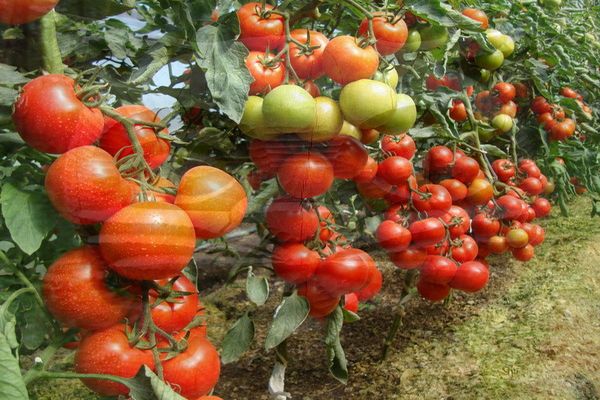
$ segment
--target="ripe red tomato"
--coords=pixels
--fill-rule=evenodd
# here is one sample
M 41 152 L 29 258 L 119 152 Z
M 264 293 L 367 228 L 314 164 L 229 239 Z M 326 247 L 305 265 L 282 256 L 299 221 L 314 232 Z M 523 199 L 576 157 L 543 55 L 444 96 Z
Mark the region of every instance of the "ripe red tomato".
M 144 158 L 151 168 L 156 168 L 163 164 L 167 159 L 169 155 L 171 146 L 170 142 L 157 136 L 154 128 L 137 124 L 134 129 L 137 137 L 143 149 L 144 154 Z M 115 120 L 110 118 L 106 118 L 102 135 L 100 139 L 99 146 L 113 156 L 118 155 L 119 159 L 135 153 L 126 130 L 124 126 Z M 155 112 L 142 105 L 126 105 L 116 109 L 117 112 L 125 117 L 131 118 L 140 121 L 159 123 L 160 121 Z M 167 135 L 168 131 L 165 129 L 162 133 Z
M 378 169 L 378 175 L 392 185 L 400 185 L 406 183 L 407 179 L 413 174 L 413 164 L 407 159 L 400 156 L 393 156 L 387 158 L 380 163 Z
M 464 263 L 470 261 L 475 260 L 478 254 L 478 246 L 475 240 L 470 236 L 464 234 L 457 238 L 457 242 L 452 245 L 451 253 L 452 257 L 456 262 L 460 263 Z
M 568 87 L 564 87 L 560 89 L 560 94 L 565 97 L 570 98 L 577 98 L 578 94 L 576 91 Z
M 477 292 L 485 287 L 489 279 L 489 270 L 486 265 L 479 261 L 470 261 L 462 264 L 457 270 L 453 280 L 450 283 L 450 287 L 467 292 Z
M 298 287 L 298 294 L 306 298 L 310 307 L 309 315 L 315 318 L 322 318 L 328 315 L 337 308 L 340 301 L 340 296 L 333 295 L 323 289 L 314 278 Z
M 196 241 L 191 220 L 183 210 L 176 206 L 168 203 L 151 202 L 133 203 L 123 209 L 105 221 L 100 231 L 99 238 L 100 251 L 110 268 L 123 277 L 139 280 L 153 280 L 167 278 L 178 275 L 191 259 L 194 251 Z
M 163 368 L 164 380 L 172 386 L 178 393 L 187 398 L 193 398 L 209 394 L 218 381 L 220 373 L 220 360 L 218 352 L 210 342 L 204 337 L 197 335 L 193 335 L 188 340 L 188 345 L 186 350 L 174 357 L 162 362 Z
M 526 178 L 520 183 L 519 188 L 523 190 L 530 195 L 538 195 L 542 193 L 543 191 L 543 187 L 542 183 L 539 179 L 531 177 L 527 177 L 529 178 Z
M 382 287 L 383 279 L 381 271 L 377 268 L 375 264 L 371 264 L 371 272 L 367 284 L 361 289 L 355 293 L 359 301 L 365 301 L 369 300 L 379 293 Z
M 444 186 L 436 184 L 426 184 L 419 187 L 419 193 L 413 192 L 412 195 L 413 206 L 419 211 L 428 213 L 429 215 L 440 216 L 447 212 L 450 208 L 452 204 L 452 198 L 449 192 Z
M 185 276 L 181 275 L 172 284 L 172 291 L 191 293 L 190 294 L 163 299 L 158 300 L 159 297 L 155 290 L 150 291 L 150 302 L 154 304 L 151 313 L 153 321 L 157 326 L 167 332 L 172 332 L 179 331 L 186 327 L 195 317 L 199 308 L 198 292 L 196 286 Z M 155 282 L 163 287 L 168 284 L 171 279 L 165 279 Z
M 551 139 L 559 141 L 560 140 L 564 140 L 574 135 L 576 129 L 576 125 L 574 121 L 570 118 L 566 118 L 561 121 L 556 123 L 551 129 Z
M 373 180 L 366 182 L 356 182 L 357 190 L 361 196 L 367 199 L 382 199 L 388 195 L 392 189 L 392 186 L 381 178 L 376 176 Z
M 384 135 L 381 141 L 381 147 L 383 151 L 391 154 L 396 156 L 400 156 L 405 158 L 409 160 L 413 157 L 416 152 L 416 145 L 412 137 L 407 134 L 397 136 L 389 135 Z
M 461 201 L 466 197 L 467 193 L 467 188 L 465 184 L 456 179 L 444 179 L 439 184 L 445 188 L 450 194 L 453 202 Z
M 515 87 L 511 84 L 506 82 L 499 82 L 493 88 L 494 92 L 498 97 L 501 103 L 505 104 L 514 99 L 516 95 L 516 91 Z
M 283 140 L 265 141 L 254 139 L 250 142 L 249 149 L 249 155 L 251 160 L 256 165 L 258 169 L 266 173 L 275 173 L 284 159 L 293 152 L 290 147 L 294 148 L 293 144 Z
M 477 178 L 468 186 L 468 190 L 467 194 L 466 199 L 470 204 L 475 205 L 483 205 L 488 203 L 492 199 L 494 195 L 493 186 L 487 179 L 483 179 Z
M 491 252 L 496 254 L 500 254 L 508 250 L 508 245 L 506 239 L 506 237 L 504 236 L 495 235 L 495 236 L 490 237 L 487 243 L 487 247 Z
M 462 208 L 456 205 L 452 205 L 447 213 L 441 217 L 442 221 L 448 226 L 450 235 L 452 238 L 456 238 L 466 233 L 470 228 L 471 223 L 471 219 L 466 211 Z
M 372 21 L 376 42 L 376 50 L 382 55 L 390 55 L 399 51 L 405 45 L 408 35 L 408 30 L 405 21 L 392 14 L 387 15 L 383 13 L 376 13 Z M 368 36 L 369 25 L 368 21 L 365 17 L 359 27 L 358 34 L 362 36 Z
M 241 223 L 245 215 L 247 207 L 247 196 L 241 184 L 232 176 L 220 169 L 208 166 L 199 166 L 190 169 L 184 174 L 180 182 L 177 195 L 174 203 L 186 212 L 190 218 L 194 226 L 196 238 L 205 239 L 220 237 L 238 227 Z
M 528 224 L 532 226 L 531 227 L 528 231 L 529 240 L 529 244 L 530 244 L 535 247 L 536 246 L 544 242 L 545 238 L 545 233 L 544 229 L 540 226 L 535 224 Z
M 16 130 L 28 145 L 42 152 L 57 154 L 64 153 L 71 149 L 92 144 L 100 138 L 104 124 L 104 119 L 100 110 L 96 108 L 89 108 L 81 102 L 76 93 L 75 81 L 63 75 L 52 74 L 35 78 L 24 86 L 21 93 L 14 106 L 14 111 L 12 117 Z M 18 1 L 17 7 L 30 11 L 27 7 L 35 7 L 25 1 Z M 5 16 L 5 9 L 9 7 L 4 0 L 0 0 L 1 15 Z M 50 1 L 53 6 L 57 1 Z
M 369 281 L 371 269 L 375 264 L 373 260 L 368 254 L 361 250 L 352 248 L 339 250 L 322 261 L 315 273 L 315 278 L 321 287 L 333 295 L 340 295 L 361 290 Z
M 449 112 L 450 118 L 458 122 L 463 122 L 467 120 L 468 118 L 468 114 L 466 108 L 464 104 L 461 100 L 456 100 L 456 98 L 453 102 Z
M 435 175 L 445 173 L 450 167 L 454 159 L 454 153 L 448 147 L 444 146 L 434 146 L 429 150 L 423 163 L 424 170 L 426 175 L 429 174 Z
M 465 8 L 462 12 L 462 14 L 476 21 L 480 22 L 481 26 L 482 29 L 486 29 L 489 27 L 489 23 L 487 15 L 481 10 L 474 8 Z
M 313 275 L 322 260 L 317 252 L 309 249 L 301 243 L 285 243 L 275 246 L 271 259 L 274 270 L 278 276 L 287 282 L 295 284 L 300 284 L 309 280 Z
M 550 113 L 552 112 L 552 107 L 543 96 L 538 96 L 532 101 L 531 106 L 531 108 L 533 112 L 537 114 Z
M 368 160 L 368 154 L 363 144 L 359 141 L 347 135 L 339 135 L 328 142 L 324 154 L 331 163 L 334 170 L 334 177 L 342 179 L 351 179 L 358 175 L 365 166 Z
M 42 292 L 45 303 L 52 315 L 63 324 L 69 327 L 76 327 L 87 330 L 105 329 L 122 321 L 134 304 L 133 298 L 121 295 L 115 290 L 114 291 L 107 285 L 106 278 L 108 273 L 106 264 L 102 259 L 96 247 L 87 246 L 78 249 L 72 250 L 64 254 L 50 266 L 43 280 Z
M 133 201 L 132 187 L 120 174 L 112 157 L 102 149 L 92 146 L 85 146 L 75 148 L 67 152 L 54 161 L 48 170 L 45 180 L 45 187 L 52 204 L 62 216 L 73 223 L 82 224 L 90 224 L 102 222 Z
M 421 297 L 433 302 L 437 302 L 442 300 L 446 298 L 450 293 L 451 288 L 448 285 L 431 283 L 422 279 L 420 279 L 417 283 L 416 287 Z
M 319 205 L 316 210 L 320 221 L 319 234 L 319 239 L 323 242 L 330 240 L 334 234 L 334 232 L 328 226 L 335 224 L 335 220 L 333 215 L 330 210 L 326 207 L 322 205 Z
M 356 182 L 369 182 L 373 180 L 377 174 L 379 166 L 377 162 L 373 158 L 369 156 L 365 165 L 358 175 L 357 175 L 352 179 Z
M 497 159 L 492 164 L 492 168 L 498 177 L 499 181 L 506 182 L 511 178 L 515 176 L 516 170 L 514 164 L 510 161 L 506 159 Z
M 376 235 L 379 244 L 385 249 L 391 252 L 399 252 L 407 249 L 411 242 L 412 237 L 410 231 L 398 223 L 388 220 L 381 222 L 377 230 Z
M 400 252 L 390 253 L 390 259 L 398 268 L 407 270 L 420 268 L 423 264 L 427 255 L 427 251 L 422 248 L 412 246 L 405 250 Z
M 273 55 L 258 51 L 251 51 L 248 55 L 245 61 L 246 66 L 254 79 L 254 81 L 250 86 L 249 94 L 251 95 L 268 93 L 272 89 L 283 84 L 285 79 L 285 65 L 278 60 L 275 59 Z
M 358 43 L 358 39 L 351 36 L 344 35 L 336 37 L 329 42 L 322 56 L 323 68 L 326 75 L 336 82 L 343 85 L 361 79 L 368 79 L 372 77 L 378 69 L 379 63 L 379 57 L 377 52 L 371 45 L 361 49 Z
M 428 255 L 420 271 L 420 280 L 426 281 L 431 283 L 444 284 L 448 284 L 453 279 L 457 269 L 457 264 L 449 258 L 437 255 Z
M 509 220 L 517 219 L 523 211 L 523 201 L 513 196 L 507 195 L 503 195 L 496 200 L 496 202 L 499 207 L 498 212 L 502 219 Z
M 533 202 L 532 207 L 535 212 L 536 218 L 542 218 L 548 215 L 549 215 L 550 212 L 552 208 L 551 204 L 548 200 L 544 198 L 539 197 Z
M 356 293 L 349 293 L 344 295 L 344 308 L 349 311 L 355 313 L 359 312 L 358 311 L 359 305 L 359 300 Z
M 108 374 L 128 378 L 134 377 L 143 364 L 153 369 L 154 365 L 152 354 L 149 350 L 143 350 L 130 346 L 125 331 L 125 325 L 116 325 L 107 329 L 95 332 L 85 336 L 80 343 L 75 358 L 75 371 L 84 374 Z M 104 396 L 128 395 L 129 390 L 126 386 L 112 381 L 95 379 L 82 379 L 83 383 L 93 391 Z
M 320 196 L 328 191 L 333 183 L 334 179 L 334 171 L 333 167 L 326 157 L 320 153 L 315 151 L 307 151 L 288 158 L 280 165 L 277 176 L 282 188 L 291 196 L 297 198 L 308 198 Z
M 480 171 L 479 163 L 474 159 L 467 156 L 462 156 L 464 157 L 457 158 L 451 172 L 453 177 L 466 184 L 470 184 L 478 175 Z
M 414 246 L 423 248 L 429 246 L 434 245 L 441 241 L 445 238 L 446 231 L 442 222 L 436 218 L 426 218 L 426 219 L 415 221 L 409 227 L 412 237 L 412 242 Z
M 283 17 L 279 15 L 267 12 L 275 8 L 271 5 L 266 3 L 263 10 L 260 2 L 251 2 L 244 5 L 237 11 L 240 27 L 240 33 L 239 40 L 250 50 L 254 50 L 258 51 L 275 50 L 281 48 L 285 42 Z
M 0 15 L 0 23 L 11 25 L 18 25 L 28 23 L 37 20 L 49 12 L 55 7 L 59 0 L 0 0 L 0 9 L 2 12 Z
M 541 177 L 541 172 L 534 161 L 528 159 L 524 159 L 519 162 L 519 170 L 527 175 L 528 177 L 539 178 Z
M 515 248 L 511 250 L 513 257 L 518 260 L 524 262 L 528 261 L 533 258 L 535 252 L 534 248 L 531 244 L 527 244 L 527 245 L 521 248 Z
M 294 42 L 290 43 L 289 48 L 289 52 L 291 64 L 299 78 L 303 80 L 312 79 L 317 79 L 324 75 L 322 56 L 329 41 L 325 35 L 317 31 L 309 31 L 305 29 L 296 29 L 291 32 L 291 36 L 299 42 L 310 46 L 310 50 L 306 51 L 302 49 Z
M 487 239 L 491 238 L 492 236 L 497 235 L 500 230 L 500 223 L 497 219 L 493 219 L 483 213 L 478 213 L 472 220 L 472 227 L 473 235 L 478 241 L 483 242 L 487 242 Z
M 283 242 L 303 242 L 315 236 L 319 225 L 319 220 L 317 214 L 313 208 L 305 208 L 299 200 L 287 197 L 281 197 L 273 201 L 266 211 L 266 223 L 270 232 L 279 240 Z

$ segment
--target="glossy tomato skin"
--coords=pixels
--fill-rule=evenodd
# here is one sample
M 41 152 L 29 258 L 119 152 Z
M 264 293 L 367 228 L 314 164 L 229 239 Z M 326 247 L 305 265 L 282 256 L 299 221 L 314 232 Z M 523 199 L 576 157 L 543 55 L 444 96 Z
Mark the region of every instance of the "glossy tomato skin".
M 308 151 L 291 156 L 284 161 L 279 168 L 277 176 L 281 187 L 291 196 L 299 199 L 317 197 L 327 192 L 333 183 L 334 179 L 334 168 L 325 156 L 318 152 L 314 151 Z
M 40 151 L 55 154 L 62 154 L 74 148 L 92 144 L 100 138 L 104 124 L 104 119 L 100 110 L 95 108 L 89 108 L 80 101 L 76 94 L 75 81 L 63 75 L 52 74 L 38 77 L 26 84 L 15 104 L 12 117 L 16 130 L 27 144 Z M 1 15 L 4 15 L 4 8 L 0 0 Z
M 424 168 L 426 176 L 430 175 L 434 175 L 441 174 L 447 172 L 451 164 L 454 159 L 454 154 L 448 147 L 444 146 L 434 146 L 429 150 L 423 163 Z
M 456 263 L 452 260 L 446 257 L 435 255 L 428 255 L 420 271 L 420 279 L 431 283 L 442 284 L 448 284 L 455 276 L 457 269 Z
M 384 135 L 381 141 L 381 146 L 383 151 L 391 154 L 397 156 L 403 157 L 409 160 L 413 158 L 413 157 L 416 152 L 416 145 L 413 139 L 407 134 L 397 136 L 391 135 Z
M 487 179 L 483 179 L 477 178 L 468 186 L 468 190 L 466 199 L 470 204 L 475 205 L 484 205 L 488 203 L 494 196 L 493 187 L 491 183 Z
M 150 350 L 142 350 L 130 346 L 125 331 L 125 325 L 116 325 L 107 329 L 95 332 L 84 337 L 79 346 L 75 358 L 75 371 L 84 374 L 107 374 L 119 376 L 126 378 L 132 378 L 144 364 L 152 369 L 154 365 L 152 354 Z M 121 384 L 105 380 L 89 379 L 82 379 L 82 383 L 95 392 L 105 396 L 128 395 L 129 389 Z
M 266 211 L 266 223 L 269 230 L 277 239 L 283 242 L 303 242 L 315 236 L 319 226 L 319 220 L 317 214 L 314 209 L 305 207 L 299 200 L 287 197 L 281 197 L 273 201 L 268 207 Z
M 408 35 L 408 29 L 404 20 L 398 18 L 393 15 L 386 15 L 382 13 L 377 13 L 372 21 L 376 42 L 376 50 L 382 55 L 390 55 L 399 51 L 405 45 Z M 364 36 L 368 35 L 369 22 L 365 17 L 359 27 L 358 34 Z
M 353 177 L 353 180 L 358 183 L 361 182 L 365 183 L 366 182 L 370 182 L 374 179 L 377 174 L 379 167 L 378 163 L 371 157 L 369 155 L 367 162 L 359 174 Z
M 300 284 L 309 280 L 314 274 L 321 261 L 319 254 L 315 251 L 308 248 L 304 245 L 300 243 L 284 243 L 275 246 L 271 259 L 274 270 L 278 276 L 287 282 L 294 284 Z
M 451 288 L 447 285 L 442 284 L 438 284 L 430 282 L 420 279 L 417 283 L 416 287 L 421 297 L 433 302 L 437 302 L 442 300 L 446 298 L 450 293 Z
M 528 177 L 523 180 L 519 186 L 520 188 L 530 195 L 538 195 L 542 193 L 543 191 L 543 185 L 541 181 L 539 179 L 531 177 Z
M 198 166 L 187 171 L 182 177 L 175 200 L 175 204 L 186 212 L 190 218 L 194 226 L 196 237 L 200 239 L 207 239 L 220 237 L 238 227 L 241 223 L 245 215 L 247 207 L 247 196 L 241 184 L 232 176 L 220 169 L 208 166 Z
M 199 302 L 197 288 L 189 279 L 182 275 L 172 284 L 172 290 L 180 292 L 185 292 L 190 294 L 176 297 L 170 301 L 162 301 L 153 307 L 151 312 L 154 323 L 160 328 L 167 332 L 172 332 L 179 331 L 186 327 L 195 317 L 199 308 Z M 150 291 L 150 302 L 156 302 L 157 293 Z M 168 284 L 170 280 L 165 279 L 157 282 L 159 285 L 164 286 Z
M 465 106 L 463 102 L 459 100 L 453 100 L 453 103 L 450 109 L 449 114 L 452 119 L 458 122 L 463 122 L 467 120 L 468 118 L 468 114 Z
M 411 232 L 413 245 L 422 248 L 436 244 L 444 239 L 446 231 L 444 226 L 440 220 L 436 218 L 426 218 L 426 219 L 415 221 L 409 227 L 409 231 Z
M 451 254 L 453 259 L 459 263 L 462 263 L 475 260 L 478 254 L 478 246 L 475 240 L 471 236 L 464 234 L 458 237 L 460 245 L 452 246 Z
M 102 222 L 127 205 L 131 204 L 134 195 L 131 186 L 121 176 L 112 157 L 102 149 L 92 146 L 84 146 L 73 149 L 62 155 L 52 163 L 46 175 L 45 182 L 45 187 L 52 204 L 63 217 L 76 224 L 90 224 Z
M 167 278 L 175 276 L 188 264 L 192 257 L 196 242 L 192 223 L 186 212 L 173 204 L 154 202 L 143 202 L 133 204 L 121 210 L 106 221 L 101 228 L 99 237 L 100 251 L 112 270 L 124 277 L 136 280 L 153 280 Z
M 482 213 L 478 213 L 472 220 L 472 228 L 474 237 L 479 241 L 485 242 L 491 237 L 498 234 L 500 230 L 500 223 L 497 219 L 493 219 Z
M 409 247 L 412 237 L 410 231 L 401 225 L 387 219 L 380 224 L 376 232 L 376 238 L 381 246 L 388 251 L 393 252 L 399 252 L 405 250 Z
M 325 290 L 333 295 L 341 295 L 358 291 L 364 287 L 369 281 L 371 269 L 375 264 L 373 260 L 368 254 L 361 250 L 352 248 L 340 250 L 323 260 L 315 272 L 315 278 L 320 286 Z
M 506 220 L 510 220 L 517 219 L 521 214 L 523 210 L 523 201 L 520 199 L 513 196 L 507 195 L 503 195 L 496 200 L 496 202 L 499 207 L 498 211 L 501 217 Z
M 390 254 L 390 259 L 398 268 L 407 270 L 412 269 L 420 268 L 423 264 L 427 255 L 426 251 L 422 248 L 413 246 L 403 251 Z
M 378 175 L 392 185 L 400 185 L 406 183 L 407 179 L 413 174 L 413 165 L 408 159 L 398 156 L 393 156 L 385 159 L 379 164 Z
M 516 173 L 516 169 L 513 163 L 506 159 L 497 159 L 492 164 L 492 168 L 498 177 L 502 182 L 507 182 L 510 178 L 514 177 Z
M 305 297 L 309 304 L 310 308 L 309 315 L 314 318 L 323 318 L 328 315 L 337 308 L 341 298 L 341 296 L 332 295 L 321 287 L 317 280 L 313 278 L 307 282 L 298 287 L 298 295 Z
M 359 301 L 366 301 L 371 299 L 377 295 L 381 291 L 383 281 L 383 277 L 381 272 L 375 265 L 371 265 L 371 273 L 366 285 L 361 289 L 355 293 Z
M 533 257 L 535 252 L 534 248 L 531 244 L 527 244 L 527 245 L 521 248 L 515 248 L 511 250 L 513 257 L 518 260 L 524 262 L 531 260 Z
M 163 366 L 164 380 L 172 386 L 176 392 L 187 398 L 193 398 L 205 395 L 209 393 L 217 383 L 220 373 L 220 360 L 218 352 L 212 344 L 205 338 L 199 335 L 193 335 L 188 340 L 188 346 L 186 350 L 178 355 L 163 362 Z
M 354 313 L 358 313 L 359 304 L 359 300 L 356 294 L 357 293 L 350 293 L 344 295 L 344 309 Z
M 533 209 L 534 209 L 536 218 L 542 218 L 548 216 L 552 208 L 551 204 L 550 203 L 547 199 L 540 197 L 536 199 L 532 205 Z
M 58 2 L 58 0 L 0 0 L 0 9 L 2 12 L 0 15 L 0 23 L 10 25 L 18 25 L 28 23 L 37 20 L 54 8 Z
M 303 54 L 299 46 L 295 43 L 290 43 L 289 51 L 291 64 L 299 78 L 303 80 L 312 79 L 317 79 L 324 75 L 323 61 L 322 59 L 325 49 L 329 42 L 328 38 L 320 32 L 316 31 L 309 31 L 307 35 L 307 29 L 296 29 L 291 32 L 291 36 L 298 41 L 305 44 L 307 43 L 314 49 L 309 53 Z
M 474 8 L 465 8 L 462 12 L 462 14 L 476 21 L 480 22 L 481 26 L 482 29 L 486 29 L 489 27 L 489 23 L 487 15 L 481 10 Z
M 340 135 L 329 141 L 325 150 L 324 154 L 333 166 L 334 172 L 334 177 L 342 179 L 351 179 L 358 175 L 365 166 L 369 157 L 364 145 L 354 138 L 344 135 Z
M 273 6 L 266 3 L 263 11 L 259 2 L 251 2 L 242 6 L 237 12 L 240 28 L 240 35 L 239 39 L 249 50 L 262 51 L 279 49 L 283 45 L 285 41 L 283 17 L 276 14 L 270 14 L 262 19 L 262 12 L 272 10 Z
M 498 82 L 494 87 L 494 91 L 497 95 L 501 103 L 505 104 L 513 100 L 516 96 L 516 88 L 512 84 L 505 82 Z
M 374 75 L 379 65 L 379 57 L 377 51 L 371 46 L 362 49 L 358 44 L 358 39 L 351 36 L 342 35 L 331 40 L 327 46 L 322 56 L 323 67 L 325 74 L 338 83 L 343 85 L 361 79 L 368 79 Z
M 470 184 L 478 175 L 480 171 L 479 163 L 474 159 L 467 156 L 457 158 L 451 172 L 453 177 L 466 184 Z
M 412 197 L 413 205 L 418 211 L 425 212 L 432 216 L 441 216 L 449 210 L 452 204 L 452 198 L 449 192 L 444 186 L 436 184 L 426 184 L 419 187 L 419 193 L 413 192 Z
M 484 288 L 489 279 L 489 270 L 486 265 L 478 261 L 470 261 L 464 263 L 458 267 L 454 278 L 450 283 L 450 287 L 467 292 L 476 292 Z
M 468 190 L 466 185 L 460 181 L 456 179 L 444 179 L 439 184 L 445 188 L 450 194 L 453 202 L 464 200 L 467 196 Z
M 121 295 L 111 289 L 106 282 L 108 269 L 97 248 L 89 245 L 78 249 L 72 250 L 64 254 L 50 266 L 43 280 L 42 291 L 44 301 L 49 310 L 55 318 L 68 327 L 76 327 L 87 330 L 94 330 L 105 329 L 122 321 L 134 304 L 133 298 Z
M 246 58 L 245 63 L 248 70 L 254 79 L 254 82 L 250 85 L 249 94 L 252 95 L 266 93 L 272 89 L 284 83 L 285 75 L 285 65 L 278 61 L 274 60 L 272 55 L 266 53 L 255 51 L 251 51 Z
M 451 238 L 456 238 L 466 233 L 470 229 L 471 223 L 471 219 L 468 213 L 462 208 L 458 206 L 452 205 L 446 214 L 444 214 L 441 218 L 448 227 Z

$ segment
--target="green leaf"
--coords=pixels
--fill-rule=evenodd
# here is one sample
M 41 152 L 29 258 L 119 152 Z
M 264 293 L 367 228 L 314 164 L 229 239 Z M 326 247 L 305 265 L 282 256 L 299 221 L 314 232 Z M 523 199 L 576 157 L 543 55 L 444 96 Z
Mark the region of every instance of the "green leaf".
M 26 192 L 21 190 L 9 182 L 3 185 L 0 197 L 1 208 L 5 223 L 15 243 L 26 253 L 30 255 L 39 249 L 43 240 L 53 228 L 57 222 L 58 218 L 56 213 L 46 196 L 39 192 Z
M 22 377 L 17 359 L 13 355 L 7 339 L 4 334 L 0 333 L 0 399 L 21 400 L 27 400 L 29 399 L 26 387 Z
M 12 86 L 19 85 L 25 83 L 29 81 L 24 75 L 17 71 L 17 67 L 5 64 L 0 63 L 0 84 L 7 86 Z
M 307 300 L 303 297 L 297 295 L 297 293 L 294 293 L 290 296 L 285 298 L 277 310 L 265 341 L 265 348 L 269 350 L 274 348 L 280 344 L 290 336 L 304 321 L 307 317 L 309 312 L 309 306 Z
M 0 106 L 11 106 L 15 101 L 18 95 L 18 91 L 14 89 L 4 87 L 0 86 Z
M 120 14 L 135 8 L 135 0 L 61 0 L 56 8 L 58 12 L 67 15 L 71 17 L 96 20 Z
M 247 213 L 249 215 L 256 213 L 262 213 L 268 201 L 272 199 L 279 191 L 279 187 L 277 181 L 273 179 L 269 181 L 261 186 L 261 190 L 255 195 L 250 198 Z
M 344 323 L 352 323 L 357 321 L 361 319 L 360 316 L 355 313 L 344 308 L 343 309 L 343 317 Z
M 437 0 L 421 1 L 423 0 L 405 0 L 404 3 L 408 10 L 414 14 L 436 24 L 448 27 L 457 27 L 461 29 L 476 30 L 482 30 L 479 22 L 473 20 L 463 15 L 454 9 L 449 5 Z
M 487 144 L 481 144 L 481 149 L 486 152 L 493 157 L 498 158 L 505 158 L 509 156 L 502 150 L 496 146 L 495 145 Z
M 267 301 L 269 294 L 269 285 L 267 279 L 263 276 L 257 277 L 252 270 L 252 268 L 249 268 L 246 284 L 246 290 L 248 298 L 254 303 L 259 306 L 263 305 Z
M 127 385 L 130 389 L 130 397 L 134 400 L 185 400 L 185 398 L 176 393 L 172 388 L 158 377 L 154 372 L 144 365 L 138 372 L 134 378 L 128 379 Z
M 169 54 L 168 50 L 164 45 L 156 44 L 148 53 L 143 55 L 140 59 L 139 68 L 135 71 L 130 80 L 130 83 L 134 85 L 145 83 L 153 78 L 159 70 L 169 62 Z
M 196 41 L 199 52 L 195 56 L 197 63 L 206 73 L 206 80 L 214 101 L 225 114 L 236 123 L 240 122 L 250 85 L 254 80 L 245 66 L 245 59 L 249 51 L 239 42 L 235 40 L 236 34 L 234 26 L 238 22 L 231 17 L 228 24 L 207 25 L 197 30 Z
M 21 306 L 18 314 L 21 338 L 21 345 L 32 351 L 38 349 L 44 342 L 48 333 L 52 331 L 52 325 L 48 319 L 47 315 L 35 299 L 33 295 L 30 294 L 22 297 Z
M 329 364 L 329 369 L 333 376 L 339 381 L 344 384 L 347 384 L 348 375 L 347 362 L 343 348 L 340 339 L 340 335 L 344 320 L 344 314 L 341 306 L 338 306 L 334 312 L 329 315 L 327 322 L 325 342 L 327 349 Z
M 254 324 L 246 312 L 242 317 L 238 319 L 225 336 L 222 343 L 221 360 L 224 365 L 238 360 L 244 352 L 246 352 L 254 338 L 255 330 Z

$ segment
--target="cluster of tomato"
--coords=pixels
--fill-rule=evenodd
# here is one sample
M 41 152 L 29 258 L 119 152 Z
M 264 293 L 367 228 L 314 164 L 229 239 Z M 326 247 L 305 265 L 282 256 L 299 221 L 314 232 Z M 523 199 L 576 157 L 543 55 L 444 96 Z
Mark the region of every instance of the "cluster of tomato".
M 499 82 L 493 87 L 491 91 L 487 90 L 478 93 L 475 98 L 475 105 L 480 113 L 475 116 L 479 119 L 489 120 L 491 124 L 496 130 L 495 134 L 501 135 L 508 132 L 513 128 L 514 120 L 518 111 L 518 105 L 514 100 L 517 98 L 522 98 L 526 96 L 526 93 L 517 93 L 516 85 L 506 82 Z
M 537 116 L 537 120 L 548 133 L 550 139 L 557 141 L 565 140 L 573 136 L 576 130 L 576 122 L 572 119 L 566 116 L 564 109 L 559 105 L 549 103 L 543 96 L 537 96 L 531 104 L 531 109 Z M 583 101 L 583 97 L 574 90 L 567 87 L 562 87 L 560 94 L 565 97 L 576 99 L 583 111 L 588 114 L 591 114 L 591 109 Z
M 130 378 L 143 366 L 156 367 L 151 348 L 158 345 L 164 379 L 188 399 L 195 399 L 210 392 L 218 380 L 220 368 L 219 354 L 205 336 L 206 329 L 197 321 L 201 308 L 196 288 L 181 272 L 192 258 L 197 240 L 220 237 L 238 226 L 244 217 L 247 201 L 242 185 L 226 172 L 207 166 L 194 167 L 184 174 L 178 186 L 152 172 L 168 158 L 170 143 L 154 130 L 164 129 L 152 111 L 142 106 L 125 106 L 112 111 L 89 104 L 89 94 L 72 79 L 62 75 L 47 75 L 36 78 L 25 85 L 14 107 L 13 120 L 20 135 L 27 143 L 38 150 L 61 155 L 47 168 L 45 184 L 49 199 L 60 215 L 74 224 L 85 225 L 101 224 L 96 244 L 69 251 L 49 267 L 43 282 L 43 296 L 49 310 L 65 327 L 82 329 L 82 333 L 76 356 L 75 370 L 82 373 L 104 373 Z M 83 382 L 93 390 L 104 395 L 128 394 L 127 387 L 110 381 L 89 379 Z M 129 123 L 143 154 L 136 154 L 125 125 Z M 147 289 L 151 312 L 142 311 L 143 287 Z M 148 333 L 149 317 L 157 331 Z M 125 324 L 126 320 L 133 323 L 133 328 Z M 103 117 L 103 111 L 112 117 Z
M 510 249 L 517 259 L 525 261 L 533 257 L 533 247 L 543 242 L 544 234 L 542 227 L 529 223 L 533 218 L 547 215 L 550 210 L 549 201 L 537 197 L 530 206 L 523 198 L 540 194 L 544 179 L 533 161 L 523 161 L 518 173 L 513 169 L 510 183 L 514 185 L 525 174 L 532 175 L 520 180 L 520 188 L 509 188 L 504 195 L 496 196 L 493 185 L 486 177 L 477 161 L 458 149 L 454 151 L 444 146 L 436 146 L 429 150 L 422 163 L 423 173 L 417 175 L 412 161 L 416 151 L 414 141 L 407 135 L 400 137 L 383 136 L 381 147 L 386 157 L 378 163 L 370 157 L 368 164 L 355 179 L 361 196 L 371 199 L 384 199 L 389 207 L 376 233 L 379 244 L 386 250 L 397 267 L 404 269 L 419 269 L 421 275 L 416 287 L 423 297 L 436 302 L 447 297 L 452 288 L 470 292 L 481 290 L 488 282 L 489 272 L 485 257 L 491 253 L 501 253 Z M 493 164 L 507 167 L 506 160 L 499 160 Z M 507 170 L 504 176 L 511 175 Z

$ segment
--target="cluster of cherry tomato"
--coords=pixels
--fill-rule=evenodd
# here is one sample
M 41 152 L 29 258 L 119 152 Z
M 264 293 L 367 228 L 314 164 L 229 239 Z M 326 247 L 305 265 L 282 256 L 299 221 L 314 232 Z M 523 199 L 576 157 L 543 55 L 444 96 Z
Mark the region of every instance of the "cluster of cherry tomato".
M 566 116 L 564 109 L 559 105 L 549 103 L 543 96 L 538 96 L 531 102 L 531 109 L 537 116 L 537 120 L 548 133 L 548 137 L 552 140 L 559 141 L 565 140 L 573 136 L 576 130 L 576 122 L 572 119 Z M 588 114 L 591 114 L 591 109 L 583 101 L 583 97 L 571 88 L 563 87 L 560 93 L 564 97 L 576 99 L 583 111 Z
M 43 281 L 43 296 L 49 311 L 67 328 L 80 328 L 80 340 L 75 359 L 75 371 L 133 377 L 142 365 L 161 370 L 164 379 L 186 398 L 195 399 L 209 393 L 218 381 L 220 370 L 219 354 L 206 337 L 206 327 L 201 325 L 202 306 L 195 285 L 181 273 L 192 259 L 197 239 L 218 238 L 240 225 L 245 214 L 247 203 L 246 193 L 240 184 L 226 172 L 209 166 L 198 166 L 190 169 L 182 177 L 178 187 L 153 171 L 167 160 L 170 148 L 166 130 L 152 111 L 140 105 L 124 106 L 115 110 L 90 103 L 90 94 L 72 79 L 62 75 L 46 75 L 34 79 L 25 85 L 14 107 L 13 120 L 20 135 L 31 146 L 41 151 L 61 155 L 47 168 L 45 184 L 49 199 L 59 214 L 72 223 L 82 225 L 100 224 L 97 242 L 65 253 L 49 267 Z M 102 395 L 128 394 L 126 386 L 107 380 L 85 379 L 84 384 Z M 151 351 L 158 348 L 158 356 Z M 135 144 L 129 135 L 135 135 Z

